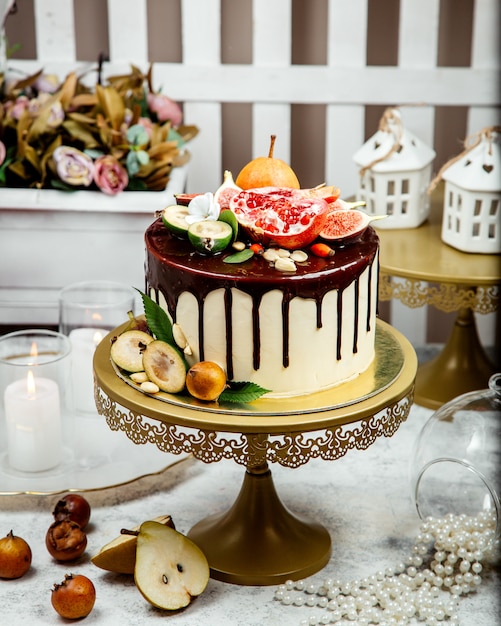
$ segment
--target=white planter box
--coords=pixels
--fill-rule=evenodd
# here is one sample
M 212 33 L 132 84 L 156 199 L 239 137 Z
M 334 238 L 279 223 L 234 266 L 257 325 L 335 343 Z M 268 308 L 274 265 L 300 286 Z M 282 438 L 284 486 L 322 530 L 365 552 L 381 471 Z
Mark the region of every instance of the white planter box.
M 101 279 L 117 281 L 144 290 L 144 231 L 155 218 L 155 212 L 175 202 L 174 194 L 184 191 L 188 165 L 173 169 L 167 189 L 162 192 L 124 192 L 113 198 L 97 191 L 80 191 L 69 193 L 53 190 L 13 189 L 0 188 L 0 324 L 47 325 L 58 324 L 58 295 L 61 288 L 77 281 Z

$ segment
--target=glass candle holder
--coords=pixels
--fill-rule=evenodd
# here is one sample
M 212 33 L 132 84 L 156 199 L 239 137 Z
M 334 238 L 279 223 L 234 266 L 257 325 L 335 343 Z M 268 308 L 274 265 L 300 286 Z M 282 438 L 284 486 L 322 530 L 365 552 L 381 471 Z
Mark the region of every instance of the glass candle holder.
M 488 389 L 466 393 L 444 405 L 433 414 L 424 426 L 416 442 L 411 459 L 410 473 L 412 497 L 418 513 L 422 519 L 429 517 L 442 517 L 448 514 L 489 517 L 494 519 L 497 538 L 501 532 L 501 509 L 500 505 L 501 487 L 501 373 L 490 377 Z
M 75 406 L 77 413 L 96 413 L 93 389 L 93 359 L 95 348 L 107 333 L 127 320 L 129 311 L 134 312 L 136 293 L 131 287 L 110 281 L 87 281 L 73 284 L 63 289 L 59 297 L 59 331 L 68 336 L 72 345 L 72 383 Z
M 47 330 L 27 330 L 10 333 L 0 338 L 0 403 L 2 414 L 1 424 L 5 434 L 1 438 L 0 448 L 4 447 L 3 461 L 7 471 L 26 473 L 54 471 L 61 467 L 66 457 L 71 454 L 73 438 L 73 420 L 71 390 L 71 366 L 70 361 L 71 345 L 67 337 L 59 333 Z

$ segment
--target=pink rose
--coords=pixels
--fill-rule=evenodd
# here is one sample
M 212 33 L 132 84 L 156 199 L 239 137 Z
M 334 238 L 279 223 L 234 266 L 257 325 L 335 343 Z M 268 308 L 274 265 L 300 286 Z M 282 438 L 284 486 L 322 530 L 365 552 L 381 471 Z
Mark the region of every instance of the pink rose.
M 0 143 L 0 165 L 4 162 L 6 155 L 6 149 L 5 145 L 1 140 Z
M 161 122 L 169 120 L 173 126 L 179 126 L 182 121 L 182 111 L 179 105 L 165 95 L 159 94 L 147 93 L 147 101 L 149 109 L 156 114 L 157 118 Z
M 105 155 L 95 160 L 94 167 L 94 181 L 101 191 L 109 195 L 116 195 L 126 188 L 128 184 L 128 174 L 124 167 L 120 164 L 116 158 L 110 155 Z
M 68 184 L 74 186 L 90 186 L 93 180 L 94 164 L 91 158 L 80 150 L 67 146 L 59 146 L 53 153 L 53 159 L 56 164 L 58 174 L 61 179 Z

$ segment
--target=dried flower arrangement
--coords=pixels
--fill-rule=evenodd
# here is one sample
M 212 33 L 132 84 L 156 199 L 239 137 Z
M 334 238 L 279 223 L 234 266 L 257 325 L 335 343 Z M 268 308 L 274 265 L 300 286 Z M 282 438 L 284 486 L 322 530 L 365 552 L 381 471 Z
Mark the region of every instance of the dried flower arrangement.
M 0 187 L 53 189 L 66 190 L 88 189 L 99 190 L 109 195 L 115 195 L 123 191 L 160 191 L 166 188 L 172 168 L 183 165 L 189 160 L 190 156 L 184 145 L 198 133 L 197 126 L 182 125 L 182 111 L 178 104 L 152 87 L 152 66 L 146 74 L 131 64 L 131 74 L 110 76 L 104 86 L 99 79 L 95 87 L 88 87 L 75 72 L 70 73 L 61 84 L 55 76 L 44 74 L 42 70 L 31 76 L 10 82 L 0 73 Z

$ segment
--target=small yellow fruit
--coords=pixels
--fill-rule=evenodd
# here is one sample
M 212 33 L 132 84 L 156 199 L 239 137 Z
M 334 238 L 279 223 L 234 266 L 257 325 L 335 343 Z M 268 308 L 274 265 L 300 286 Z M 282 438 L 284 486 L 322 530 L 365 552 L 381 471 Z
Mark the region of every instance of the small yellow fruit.
M 32 553 L 29 545 L 23 538 L 14 535 L 11 529 L 5 538 L 0 539 L 0 578 L 13 579 L 22 577 L 30 568 L 32 560 Z
M 201 361 L 192 366 L 189 370 L 186 377 L 186 386 L 190 394 L 198 399 L 206 401 L 212 401 L 217 399 L 226 387 L 226 375 L 223 369 L 217 363 L 210 361 Z

